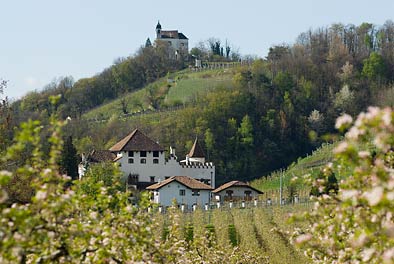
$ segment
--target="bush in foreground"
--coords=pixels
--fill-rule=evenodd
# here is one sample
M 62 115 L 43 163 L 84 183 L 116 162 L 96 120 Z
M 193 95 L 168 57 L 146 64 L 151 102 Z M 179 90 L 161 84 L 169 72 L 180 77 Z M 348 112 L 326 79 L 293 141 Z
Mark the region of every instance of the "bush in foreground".
M 381 110 L 370 106 L 367 113 L 361 113 L 355 122 L 347 114 L 337 119 L 336 127 L 342 131 L 353 125 L 346 133 L 344 141 L 339 144 L 334 151 L 335 155 L 334 162 L 326 167 L 327 171 L 335 170 L 347 176 L 339 184 L 339 189 L 338 193 L 323 194 L 317 198 L 314 210 L 306 214 L 304 219 L 308 219 L 311 225 L 308 231 L 300 233 L 295 237 L 295 242 L 305 246 L 306 254 L 312 258 L 316 263 L 394 263 L 394 158 L 394 113 L 392 109 L 388 108 Z M 328 182 L 322 180 L 317 182 L 317 187 L 323 191 Z

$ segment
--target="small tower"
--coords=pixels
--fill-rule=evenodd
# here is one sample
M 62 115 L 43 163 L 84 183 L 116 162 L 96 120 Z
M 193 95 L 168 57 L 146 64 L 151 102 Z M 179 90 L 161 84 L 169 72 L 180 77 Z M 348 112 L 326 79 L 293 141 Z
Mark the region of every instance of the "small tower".
M 161 38 L 161 30 L 162 28 L 160 22 L 158 21 L 156 28 L 156 38 L 159 39 Z
M 198 141 L 197 136 L 192 147 L 188 155 L 187 154 L 187 158 L 189 161 L 201 163 L 205 163 L 205 155 L 203 150 Z

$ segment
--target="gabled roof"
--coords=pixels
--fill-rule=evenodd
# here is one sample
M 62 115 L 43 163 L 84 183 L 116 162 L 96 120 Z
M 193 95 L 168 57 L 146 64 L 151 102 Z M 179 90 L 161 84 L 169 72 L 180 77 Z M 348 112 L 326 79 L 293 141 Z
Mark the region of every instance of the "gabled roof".
M 181 39 L 189 39 L 182 33 L 178 33 L 178 38 Z
M 151 190 L 155 190 L 159 189 L 168 184 L 174 181 L 178 182 L 188 188 L 196 190 L 210 190 L 214 189 L 212 187 L 197 180 L 188 176 L 173 176 L 159 183 L 157 183 L 147 187 L 146 189 Z
M 204 152 L 202 148 L 198 142 L 197 136 L 192 147 L 188 155 L 191 158 L 205 158 L 205 156 Z
M 164 148 L 137 129 L 131 133 L 110 148 L 110 151 L 114 152 L 127 151 L 164 151 Z
M 94 150 L 90 153 L 89 153 L 87 158 L 89 162 L 93 162 L 96 163 L 112 161 L 116 158 L 116 155 L 110 151 L 108 150 Z
M 220 186 L 211 192 L 213 193 L 217 193 L 224 190 L 229 188 L 232 187 L 244 187 L 249 188 L 259 193 L 259 194 L 263 194 L 263 192 L 253 187 L 248 184 L 241 181 L 233 181 L 226 183 Z
M 178 31 L 176 30 L 162 30 L 160 33 L 161 38 L 169 38 L 176 39 L 180 38 L 178 36 Z
M 178 30 L 161 30 L 160 33 L 160 38 L 165 39 L 189 39 L 182 33 L 178 32 Z

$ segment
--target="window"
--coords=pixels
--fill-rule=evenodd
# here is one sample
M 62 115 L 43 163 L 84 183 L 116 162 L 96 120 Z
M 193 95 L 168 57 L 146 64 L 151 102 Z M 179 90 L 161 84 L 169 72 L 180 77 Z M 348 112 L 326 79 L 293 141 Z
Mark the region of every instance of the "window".
M 156 164 L 160 163 L 159 162 L 159 160 L 157 159 L 153 159 L 153 163 Z
M 179 192 L 180 197 L 181 196 L 185 196 L 185 190 L 184 189 L 180 189 Z
M 168 45 L 171 46 L 172 45 L 171 41 L 168 41 Z
M 134 157 L 134 152 L 132 151 L 128 151 L 128 157 Z
M 133 164 L 134 163 L 134 159 L 133 158 L 129 158 L 128 161 L 128 163 Z
M 141 165 L 142 164 L 146 164 L 146 159 L 144 158 L 140 160 Z
M 153 151 L 153 157 L 159 157 L 159 151 Z
M 147 152 L 145 151 L 141 151 L 140 153 L 140 157 L 147 157 Z
M 130 185 L 134 185 L 138 183 L 138 174 L 131 174 L 131 172 L 128 176 L 128 184 Z
M 233 191 L 231 190 L 227 190 L 226 193 L 228 197 L 232 197 L 233 193 Z
M 150 176 L 150 182 L 155 182 L 155 176 Z
M 192 196 L 200 196 L 200 191 L 198 190 L 192 190 Z
M 181 43 L 181 46 L 184 46 L 184 43 Z

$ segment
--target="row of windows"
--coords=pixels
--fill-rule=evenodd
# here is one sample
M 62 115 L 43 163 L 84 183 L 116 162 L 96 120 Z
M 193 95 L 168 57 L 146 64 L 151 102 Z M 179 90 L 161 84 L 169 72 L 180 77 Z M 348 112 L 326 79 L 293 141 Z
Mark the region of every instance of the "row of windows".
M 139 179 L 138 180 L 139 175 L 137 174 L 129 174 L 128 179 L 128 184 L 134 184 L 138 183 Z M 150 176 L 150 182 L 155 182 L 155 176 Z
M 140 157 L 147 157 L 147 151 L 140 151 Z M 153 157 L 159 157 L 159 151 L 153 151 Z M 134 152 L 132 151 L 128 151 L 128 157 L 134 157 Z
M 200 196 L 200 191 L 198 190 L 192 190 L 192 196 Z M 185 196 L 186 192 L 184 189 L 180 189 L 179 191 L 179 195 L 181 196 Z
M 129 164 L 133 164 L 134 163 L 134 159 L 133 158 L 129 158 L 128 161 Z M 140 158 L 140 163 L 142 164 L 146 164 L 146 160 L 147 159 L 143 158 L 141 160 Z M 159 164 L 159 159 L 153 159 L 153 164 Z

